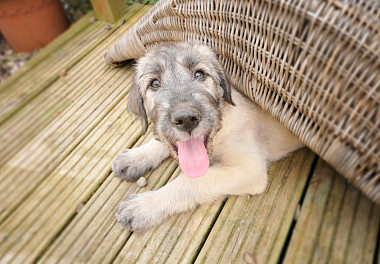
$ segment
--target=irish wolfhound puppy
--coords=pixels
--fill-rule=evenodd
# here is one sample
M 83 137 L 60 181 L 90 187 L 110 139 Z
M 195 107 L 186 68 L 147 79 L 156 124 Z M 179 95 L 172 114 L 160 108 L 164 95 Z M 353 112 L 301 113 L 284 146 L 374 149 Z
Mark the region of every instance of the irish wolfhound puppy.
M 143 146 L 123 152 L 117 155 L 113 164 L 113 170 L 116 176 L 129 181 L 135 181 L 150 170 L 155 168 L 170 156 L 179 160 L 182 172 L 175 180 L 158 190 L 131 196 L 128 200 L 121 203 L 117 215 L 118 221 L 125 227 L 134 231 L 143 231 L 159 224 L 170 215 L 190 210 L 200 204 L 211 203 L 228 195 L 260 194 L 265 190 L 267 183 L 267 163 L 280 159 L 289 153 L 301 147 L 302 143 L 275 120 L 249 99 L 230 87 L 224 72 L 212 50 L 206 46 L 198 44 L 183 44 L 167 44 L 159 46 L 138 61 L 128 103 L 128 110 L 140 118 L 144 133 L 147 129 L 149 116 L 152 123 L 155 137 Z

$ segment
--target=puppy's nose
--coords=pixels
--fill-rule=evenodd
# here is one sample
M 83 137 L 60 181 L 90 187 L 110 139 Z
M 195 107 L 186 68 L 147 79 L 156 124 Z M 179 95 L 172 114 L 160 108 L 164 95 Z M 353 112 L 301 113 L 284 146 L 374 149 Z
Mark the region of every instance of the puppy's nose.
M 191 109 L 182 109 L 175 112 L 171 115 L 171 121 L 174 126 L 183 131 L 186 131 L 190 132 L 195 128 L 198 126 L 201 116 L 199 112 L 195 110 Z

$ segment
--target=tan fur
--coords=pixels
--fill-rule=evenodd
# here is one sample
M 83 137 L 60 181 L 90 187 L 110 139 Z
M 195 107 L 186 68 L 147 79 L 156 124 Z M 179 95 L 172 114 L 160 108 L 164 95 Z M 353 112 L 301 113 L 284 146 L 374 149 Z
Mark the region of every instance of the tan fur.
M 250 100 L 232 88 L 230 95 L 236 106 L 223 100 L 220 106 L 214 108 L 221 112 L 220 129 L 213 130 L 211 143 L 208 148 L 212 161 L 212 165 L 204 176 L 192 179 L 182 173 L 177 178 L 159 190 L 131 196 L 128 200 L 121 203 L 117 215 L 118 221 L 126 228 L 136 231 L 143 231 L 158 225 L 168 216 L 189 210 L 200 204 L 211 203 L 228 195 L 252 195 L 259 194 L 265 191 L 267 184 L 267 167 L 270 162 L 280 159 L 289 153 L 303 146 L 302 143 L 267 113 Z M 122 153 L 117 156 L 113 166 L 117 174 L 127 166 L 139 166 L 143 168 L 154 168 L 169 156 L 170 148 L 166 142 L 160 142 L 154 139 L 146 145 L 136 149 L 129 150 L 128 158 Z M 149 117 L 154 108 L 154 94 L 150 91 L 144 102 Z M 222 97 L 222 90 L 214 87 L 215 82 L 209 79 L 208 83 L 204 83 L 215 96 Z M 198 46 L 199 52 L 209 56 L 210 50 L 205 46 Z M 149 61 L 146 57 L 139 61 L 145 62 L 138 65 L 142 69 Z M 122 177 L 128 180 L 136 180 L 135 174 Z M 208 60 L 201 61 L 207 64 Z

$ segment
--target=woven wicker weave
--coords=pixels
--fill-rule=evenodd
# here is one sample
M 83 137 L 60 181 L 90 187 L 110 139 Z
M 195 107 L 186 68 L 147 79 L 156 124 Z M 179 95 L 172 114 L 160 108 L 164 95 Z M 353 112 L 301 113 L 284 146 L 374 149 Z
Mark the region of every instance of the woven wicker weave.
M 217 52 L 232 84 L 268 111 L 297 136 L 309 147 L 334 167 L 351 182 L 376 202 L 380 204 L 380 1 L 376 0 L 312 0 L 308 1 L 264 0 L 239 1 L 235 0 L 210 0 L 206 1 L 194 0 L 161 0 L 124 36 L 106 53 L 105 59 L 108 64 L 114 66 L 123 61 L 141 56 L 155 44 L 168 41 L 200 41 L 208 44 Z

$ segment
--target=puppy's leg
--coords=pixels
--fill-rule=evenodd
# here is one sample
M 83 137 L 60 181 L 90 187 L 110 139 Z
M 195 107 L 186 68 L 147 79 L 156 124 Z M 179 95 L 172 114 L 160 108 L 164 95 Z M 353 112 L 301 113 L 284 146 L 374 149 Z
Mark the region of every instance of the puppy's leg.
M 128 200 L 121 203 L 117 214 L 117 219 L 124 227 L 137 232 L 146 230 L 159 224 L 167 217 L 171 215 L 189 210 L 200 204 L 211 203 L 228 195 L 258 194 L 265 190 L 267 182 L 267 176 L 266 165 L 264 161 L 251 160 L 254 165 L 249 168 L 242 166 L 231 167 L 227 166 L 211 167 L 207 173 L 203 176 L 198 178 L 192 179 L 182 173 L 176 179 L 157 191 L 152 191 L 136 195 L 132 195 Z
M 170 152 L 167 146 L 157 140 L 153 138 L 147 143 L 137 148 L 131 149 L 127 149 L 118 154 L 115 158 L 112 166 L 115 176 L 129 181 L 135 181 L 145 174 L 149 171 L 156 168 L 165 160 L 170 156 Z

